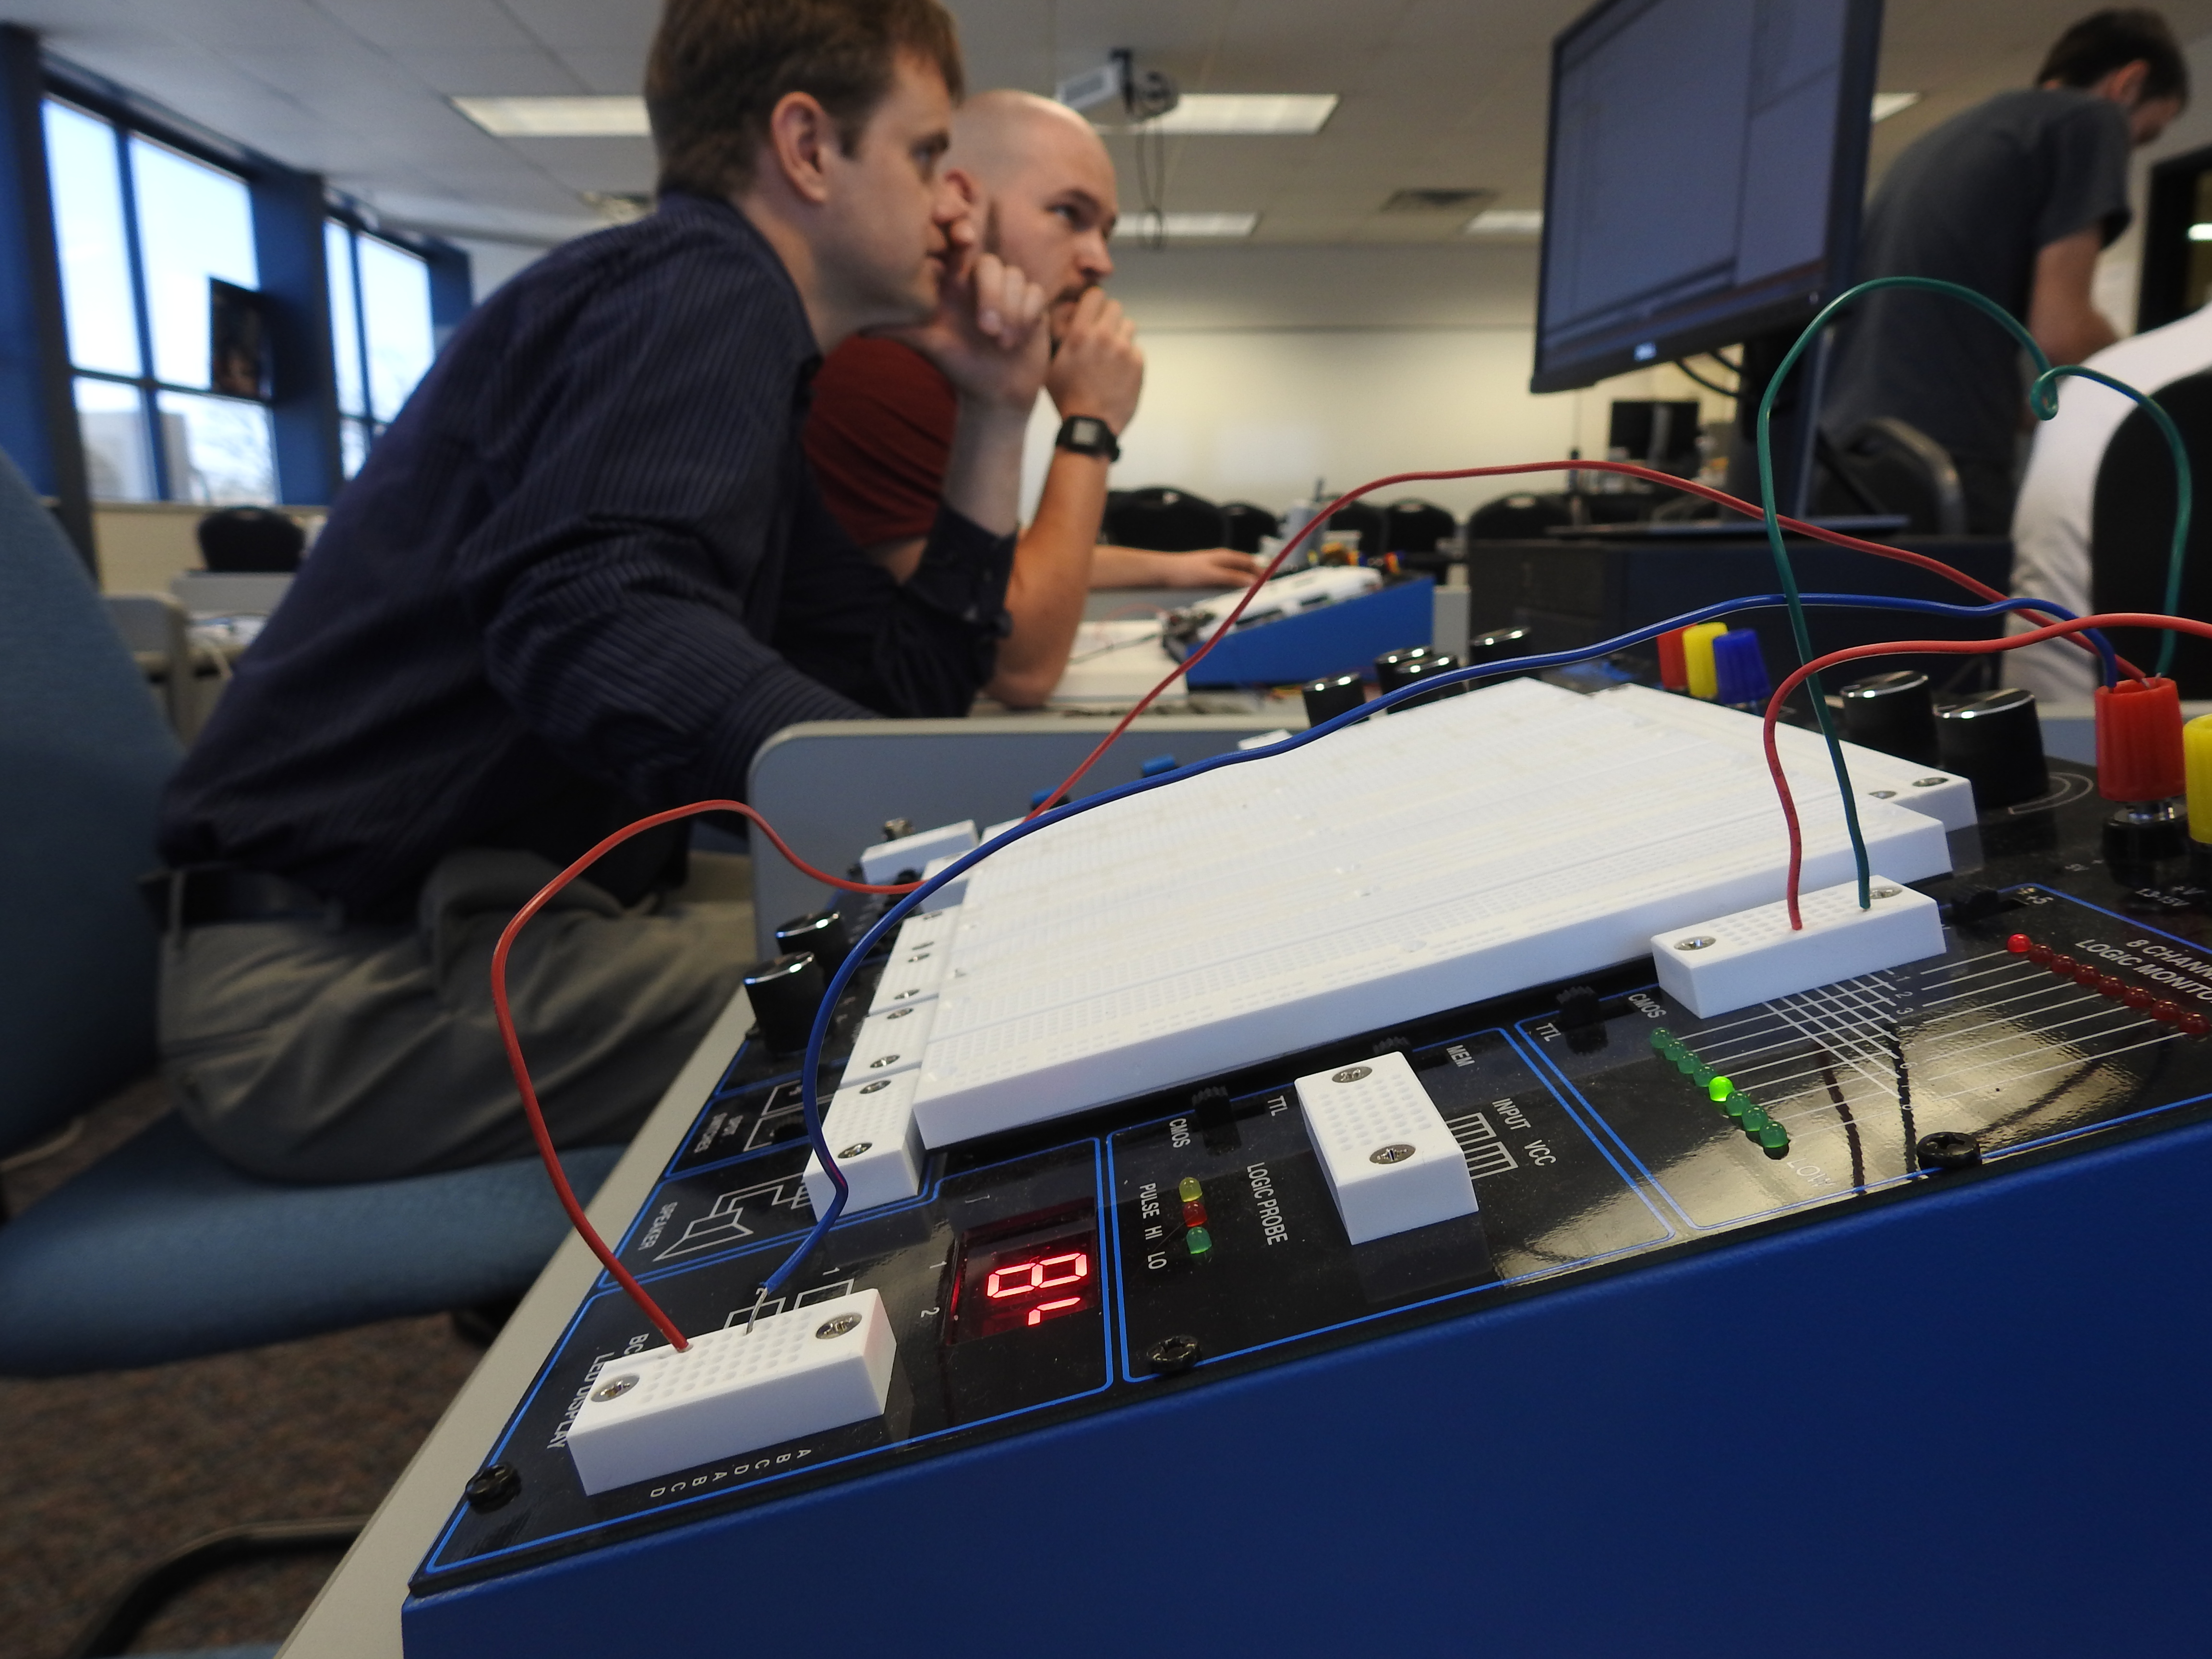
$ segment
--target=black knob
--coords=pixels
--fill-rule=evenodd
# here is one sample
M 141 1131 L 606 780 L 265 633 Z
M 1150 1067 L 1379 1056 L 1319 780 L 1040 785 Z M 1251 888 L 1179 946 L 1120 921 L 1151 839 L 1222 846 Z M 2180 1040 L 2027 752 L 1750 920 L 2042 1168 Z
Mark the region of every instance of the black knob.
M 1936 710 L 1939 768 L 1965 776 L 1972 785 L 1978 808 L 1987 812 L 2044 796 L 2050 787 L 2034 696 L 2025 690 L 2008 688 L 1979 695 Z
M 1534 649 L 1530 629 L 1524 627 L 1514 627 L 1491 631 L 1475 636 L 1469 641 L 1466 658 L 1468 664 L 1479 664 L 1514 658 L 1530 653 Z
M 1366 699 L 1362 678 L 1355 674 L 1344 674 L 1315 680 L 1303 687 L 1302 696 L 1309 726 L 1316 726 L 1360 708 Z
M 773 934 L 781 956 L 810 952 L 818 963 L 825 979 L 841 966 L 851 946 L 839 911 L 825 910 L 799 916 L 780 926 Z
M 1840 694 L 1845 738 L 1856 744 L 1929 767 L 1938 765 L 1940 754 L 1935 709 L 1927 677 L 1911 671 L 1896 671 L 1862 679 L 1844 687 Z
M 825 991 L 822 969 L 811 954 L 803 952 L 778 957 L 755 969 L 743 981 L 762 1039 L 773 1053 L 793 1054 L 805 1048 Z
M 1425 645 L 1416 645 L 1389 652 L 1378 656 L 1374 662 L 1375 675 L 1380 692 L 1387 694 L 1406 681 L 1407 665 L 1431 656 L 1431 648 Z
M 1452 654 L 1432 651 L 1400 664 L 1397 670 L 1401 688 L 1457 670 L 1462 665 Z M 1463 694 L 1468 688 L 1465 682 L 1459 682 L 1408 698 L 1395 708 L 1401 712 L 1447 697 Z

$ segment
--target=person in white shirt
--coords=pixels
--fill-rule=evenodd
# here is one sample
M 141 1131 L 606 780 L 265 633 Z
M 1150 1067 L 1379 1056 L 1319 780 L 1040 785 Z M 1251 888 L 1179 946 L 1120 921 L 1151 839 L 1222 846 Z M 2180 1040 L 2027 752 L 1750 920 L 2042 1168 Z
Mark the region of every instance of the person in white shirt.
M 2059 413 L 2039 424 L 2012 521 L 2015 551 L 2011 586 L 2014 595 L 2045 599 L 2080 614 L 2092 608 L 2091 518 L 2097 479 L 2109 442 L 2136 404 L 2121 394 L 2093 382 L 2070 378 L 2060 382 Z M 2119 342 L 2087 358 L 2086 365 L 2151 394 L 2184 377 L 2212 369 L 2212 304 L 2172 323 Z M 2087 653 L 2063 641 L 2050 641 L 2004 653 L 2004 684 L 2033 690 L 2042 704 L 2088 702 L 2096 683 L 2095 663 Z M 2022 632 L 2034 625 L 2014 617 L 2009 631 Z

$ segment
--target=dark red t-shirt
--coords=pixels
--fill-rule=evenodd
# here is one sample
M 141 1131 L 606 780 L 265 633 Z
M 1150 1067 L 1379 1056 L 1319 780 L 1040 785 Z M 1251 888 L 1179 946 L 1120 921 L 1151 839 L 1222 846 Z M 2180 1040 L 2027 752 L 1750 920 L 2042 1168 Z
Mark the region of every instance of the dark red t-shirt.
M 919 353 L 902 343 L 854 337 L 830 354 L 814 380 L 812 404 L 802 440 L 830 511 L 862 547 L 927 536 L 936 519 L 957 420 L 957 393 L 945 376 Z

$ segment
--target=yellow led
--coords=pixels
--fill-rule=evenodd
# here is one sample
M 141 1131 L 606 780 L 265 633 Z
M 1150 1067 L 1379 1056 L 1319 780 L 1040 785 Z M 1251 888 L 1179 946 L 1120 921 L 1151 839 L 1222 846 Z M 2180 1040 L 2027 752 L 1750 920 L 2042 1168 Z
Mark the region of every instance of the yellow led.
M 2183 727 L 2188 824 L 2191 839 L 2212 846 L 2212 714 L 2191 720 Z
M 1179 1196 L 1183 1202 L 1189 1202 L 1200 1200 L 1202 1194 L 1201 1184 L 1195 1177 L 1183 1177 L 1179 1183 Z
M 1682 637 L 1685 668 L 1692 696 L 1711 701 L 1717 696 L 1718 688 L 1712 645 L 1714 639 L 1729 630 L 1726 623 L 1711 622 L 1686 628 Z

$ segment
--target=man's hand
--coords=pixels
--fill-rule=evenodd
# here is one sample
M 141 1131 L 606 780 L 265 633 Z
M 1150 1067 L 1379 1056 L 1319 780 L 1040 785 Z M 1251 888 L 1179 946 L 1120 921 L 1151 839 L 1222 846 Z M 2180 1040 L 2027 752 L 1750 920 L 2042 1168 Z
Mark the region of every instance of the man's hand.
M 921 327 L 889 333 L 919 350 L 949 378 L 963 398 L 1018 412 L 1025 418 L 1044 380 L 1051 348 L 1044 319 L 1048 296 L 1018 269 L 987 252 L 968 258 L 945 276 L 937 315 Z
M 1091 586 L 1095 588 L 1144 587 L 1223 588 L 1249 586 L 1262 568 L 1261 560 L 1225 547 L 1185 553 L 1160 552 L 1106 544 L 1095 549 L 1091 568 Z
M 1084 295 L 1053 357 L 1044 383 L 1062 417 L 1085 416 L 1101 420 L 1119 437 L 1133 419 L 1142 388 L 1144 358 L 1135 342 L 1135 328 L 1118 303 L 1095 287 Z

